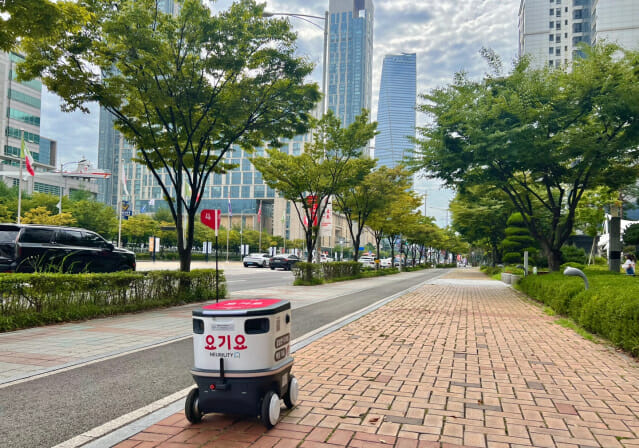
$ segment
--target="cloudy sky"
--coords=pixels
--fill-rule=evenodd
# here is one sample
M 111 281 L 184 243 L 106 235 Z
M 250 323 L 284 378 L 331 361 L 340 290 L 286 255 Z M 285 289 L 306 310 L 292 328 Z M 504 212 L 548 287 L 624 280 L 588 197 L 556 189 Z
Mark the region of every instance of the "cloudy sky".
M 375 5 L 373 81 L 373 105 L 372 118 L 376 117 L 377 102 L 383 56 L 389 53 L 408 52 L 417 54 L 417 84 L 418 94 L 450 82 L 454 73 L 462 70 L 478 78 L 488 69 L 478 52 L 482 46 L 494 49 L 502 58 L 507 68 L 517 53 L 517 16 L 520 0 L 373 0 Z M 87 115 L 80 113 L 67 114 L 60 112 L 59 102 L 54 95 L 45 92 L 43 99 L 41 134 L 58 141 L 58 162 L 74 161 L 83 155 L 97 165 L 98 126 L 99 118 L 96 107 L 91 107 L 92 113 Z M 317 65 L 313 77 L 319 84 L 322 69 L 323 21 L 316 20 L 318 27 L 292 17 L 291 22 L 299 34 L 299 53 L 306 56 Z M 267 0 L 267 11 L 286 12 L 323 16 L 329 0 Z M 231 0 L 219 0 L 212 4 L 214 9 L 223 9 L 231 5 Z M 446 208 L 445 203 L 433 202 L 428 214 L 433 215 L 435 207 Z M 418 123 L 424 123 L 426 118 L 418 116 Z

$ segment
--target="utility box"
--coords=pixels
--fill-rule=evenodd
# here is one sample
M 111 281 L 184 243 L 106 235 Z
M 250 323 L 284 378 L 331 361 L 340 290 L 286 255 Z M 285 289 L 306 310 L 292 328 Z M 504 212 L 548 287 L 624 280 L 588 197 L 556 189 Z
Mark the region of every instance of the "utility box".
M 291 326 L 291 306 L 289 301 L 277 299 L 244 299 L 224 301 L 193 310 L 193 331 L 194 367 L 191 372 L 198 386 L 189 393 L 185 407 L 186 416 L 192 423 L 199 422 L 204 414 L 214 412 L 258 415 L 267 427 L 272 427 L 279 420 L 280 396 L 290 409 L 297 403 L 298 382 L 290 372 L 294 361 L 290 354 Z

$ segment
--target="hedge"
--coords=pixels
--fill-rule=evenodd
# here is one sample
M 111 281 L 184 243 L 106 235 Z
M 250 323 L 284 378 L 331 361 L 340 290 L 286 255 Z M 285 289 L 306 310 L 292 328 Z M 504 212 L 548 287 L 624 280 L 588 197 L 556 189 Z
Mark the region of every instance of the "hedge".
M 332 282 L 350 280 L 362 278 L 375 277 L 395 274 L 400 271 L 396 268 L 383 268 L 378 269 L 370 268 L 363 268 L 359 262 L 343 262 L 315 263 L 297 262 L 292 269 L 295 276 L 295 285 L 315 285 L 327 282 Z M 414 271 L 428 268 L 427 264 L 411 267 L 402 267 L 402 271 Z
M 176 271 L 126 272 L 104 274 L 66 274 L 48 273 L 26 274 L 0 274 L 0 331 L 6 331 L 58 322 L 86 319 L 153 308 L 187 303 L 208 301 L 215 298 L 215 287 L 216 277 L 215 270 L 195 270 L 187 273 Z M 225 297 L 224 273 L 220 272 L 219 298 Z
M 639 280 L 634 277 L 598 270 L 585 269 L 591 288 L 585 291 L 583 279 L 575 277 L 567 277 L 558 272 L 540 276 L 527 276 L 519 282 L 520 289 L 525 293 L 551 307 L 556 313 L 568 316 L 589 332 L 600 335 L 635 356 L 639 356 Z

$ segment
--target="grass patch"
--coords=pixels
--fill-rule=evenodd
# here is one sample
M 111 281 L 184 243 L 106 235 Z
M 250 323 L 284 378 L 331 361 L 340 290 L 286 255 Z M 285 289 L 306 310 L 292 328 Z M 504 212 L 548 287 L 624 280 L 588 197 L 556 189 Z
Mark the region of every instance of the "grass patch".
M 571 329 L 577 333 L 584 338 L 593 342 L 598 343 L 594 335 L 590 333 L 582 327 L 578 326 L 575 322 L 570 319 L 566 318 L 560 318 L 555 321 L 555 323 L 565 328 Z

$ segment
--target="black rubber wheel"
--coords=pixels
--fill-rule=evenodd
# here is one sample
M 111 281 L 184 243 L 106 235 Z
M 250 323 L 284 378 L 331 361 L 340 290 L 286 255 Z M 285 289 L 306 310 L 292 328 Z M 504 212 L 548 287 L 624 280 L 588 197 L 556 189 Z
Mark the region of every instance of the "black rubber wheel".
M 265 268 L 266 267 L 266 263 L 263 261 L 261 265 L 261 268 Z
M 243 263 L 244 267 L 248 267 L 248 264 L 247 263 Z
M 279 403 L 280 403 L 278 395 L 272 391 L 267 391 L 262 401 L 261 408 L 261 413 L 260 415 L 262 423 L 267 429 L 273 428 L 277 423 L 279 419 L 280 415 Z
M 198 388 L 193 388 L 187 396 L 185 404 L 185 413 L 186 417 L 191 423 L 195 424 L 201 422 L 202 418 L 202 414 L 199 409 L 199 392 Z
M 299 383 L 294 375 L 290 375 L 287 390 L 284 396 L 283 395 L 283 400 L 285 404 L 288 409 L 292 409 L 296 405 L 298 401 Z
M 271 266 L 270 268 L 271 270 L 275 270 L 275 268 Z

